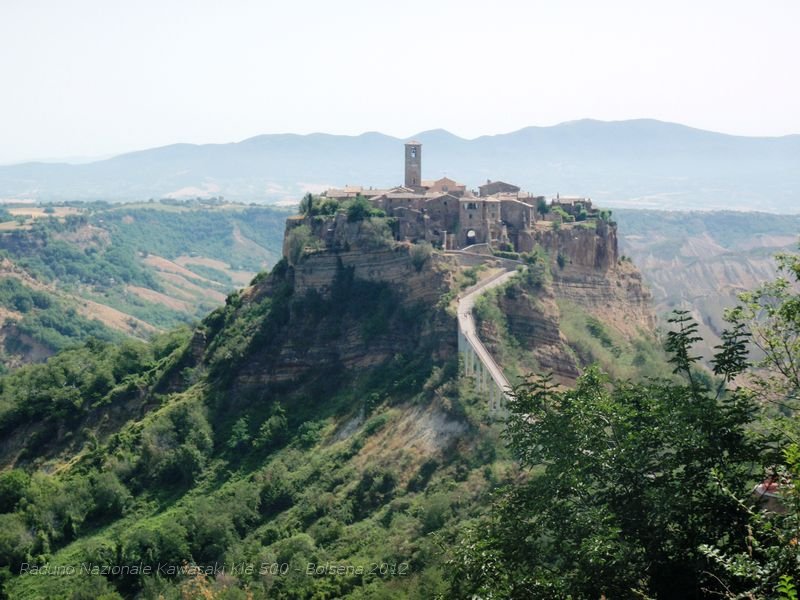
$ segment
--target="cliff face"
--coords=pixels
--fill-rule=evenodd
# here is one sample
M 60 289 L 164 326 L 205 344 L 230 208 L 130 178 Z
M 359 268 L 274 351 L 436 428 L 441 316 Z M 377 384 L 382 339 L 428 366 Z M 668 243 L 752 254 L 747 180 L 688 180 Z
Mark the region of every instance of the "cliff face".
M 603 272 L 614 268 L 618 261 L 618 249 L 616 225 L 599 220 L 594 227 L 584 227 L 579 224 L 566 224 L 557 230 L 549 227 L 537 229 L 534 235 L 534 241 L 542 247 L 553 257 L 561 255 L 568 259 L 569 264 Z
M 521 347 L 527 349 L 540 372 L 551 372 L 562 381 L 574 380 L 579 374 L 579 367 L 574 356 L 569 350 L 567 340 L 560 329 L 560 312 L 551 289 L 544 288 L 537 293 L 532 293 L 522 285 L 516 285 L 511 291 L 498 297 L 499 307 L 506 317 L 508 330 Z
M 596 229 L 575 226 L 567 228 L 537 232 L 537 240 L 548 252 L 551 259 L 552 287 L 556 300 L 574 304 L 629 335 L 634 335 L 640 330 L 653 331 L 656 322 L 652 306 L 652 295 L 644 286 L 641 274 L 633 264 L 619 258 L 616 225 L 598 221 Z
M 350 221 L 342 214 L 333 217 L 290 217 L 283 249 L 287 265 L 247 292 L 243 298 L 249 306 L 269 297 L 283 298 L 284 310 L 270 312 L 282 315 L 248 352 L 248 360 L 235 374 L 239 386 L 250 388 L 284 384 L 331 376 L 324 373 L 364 369 L 389 362 L 398 355 L 423 355 L 434 360 L 455 356 L 457 324 L 438 304 L 451 287 L 455 259 L 405 243 L 394 243 L 384 219 Z M 616 227 L 601 222 L 596 229 L 566 225 L 559 229 L 542 229 L 536 232 L 536 242 L 550 258 L 541 281 L 533 283 L 523 275 L 495 297 L 506 324 L 501 328 L 484 321 L 479 335 L 504 368 L 520 375 L 533 370 L 553 373 L 564 382 L 576 379 L 587 352 L 576 349 L 574 327 L 570 336 L 565 333 L 564 322 L 594 317 L 629 339 L 651 330 L 654 324 L 649 293 L 644 289 L 640 274 L 629 262 L 618 260 Z M 515 363 L 502 349 L 506 332 L 526 356 Z
M 319 384 L 343 371 L 352 373 L 389 362 L 400 356 L 412 357 L 417 354 L 430 361 L 455 356 L 456 337 L 452 319 L 436 305 L 449 288 L 448 258 L 434 253 L 415 256 L 411 244 L 393 244 L 368 221 L 352 223 L 342 219 L 312 220 L 289 219 L 287 237 L 304 225 L 312 229 L 304 255 L 273 271 L 265 280 L 243 294 L 241 313 L 263 301 L 271 304 L 269 322 L 247 350 L 247 360 L 236 370 L 235 379 L 237 387 L 250 389 L 319 380 Z M 286 256 L 292 255 L 288 241 L 285 245 Z
M 538 277 L 523 276 L 491 300 L 502 315 L 501 323 L 487 311 L 487 317 L 481 321 L 481 337 L 497 360 L 504 362 L 512 374 L 523 375 L 531 371 L 552 372 L 560 382 L 569 383 L 577 377 L 582 367 L 604 358 L 615 361 L 640 340 L 650 337 L 646 344 L 656 344 L 651 335 L 656 325 L 649 291 L 644 287 L 641 275 L 632 263 L 618 258 L 616 226 L 598 221 L 597 228 L 567 225 L 559 229 L 541 228 L 535 232 L 534 243 L 545 251 L 546 261 Z

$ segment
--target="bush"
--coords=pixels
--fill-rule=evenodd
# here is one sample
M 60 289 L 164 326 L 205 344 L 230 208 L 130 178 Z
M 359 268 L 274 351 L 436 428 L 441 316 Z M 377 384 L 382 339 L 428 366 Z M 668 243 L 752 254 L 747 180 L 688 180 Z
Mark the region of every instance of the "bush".
M 91 487 L 94 506 L 93 515 L 103 518 L 110 518 L 122 515 L 124 509 L 131 499 L 132 495 L 113 472 L 103 472 L 95 474 L 91 478 Z
M 279 404 L 275 404 L 271 411 L 271 415 L 262 423 L 256 436 L 252 443 L 255 448 L 265 448 L 269 449 L 274 448 L 282 444 L 286 441 L 288 429 L 288 424 L 284 410 Z
M 354 509 L 354 518 L 363 519 L 372 512 L 392 499 L 397 482 L 397 477 L 391 470 L 377 467 L 368 467 L 352 494 Z
M 279 461 L 270 465 L 260 474 L 256 477 L 256 481 L 261 484 L 259 509 L 263 515 L 269 515 L 276 514 L 291 507 L 294 502 L 295 490 L 288 471 L 284 464 Z
M 290 265 L 295 265 L 299 263 L 304 254 L 306 247 L 311 243 L 311 231 L 308 225 L 301 225 L 292 229 L 286 236 L 287 257 Z
M 0 568 L 9 567 L 13 570 L 19 569 L 19 564 L 28 560 L 28 556 L 34 549 L 34 539 L 21 517 L 15 514 L 0 515 Z
M 30 481 L 29 475 L 20 469 L 14 469 L 0 474 L 0 513 L 5 513 L 12 512 L 16 507 L 20 499 L 24 497 L 28 488 Z
M 355 199 L 351 201 L 347 207 L 347 218 L 348 222 L 355 222 L 364 220 L 373 217 L 383 217 L 386 215 L 382 210 L 374 208 L 368 200 L 359 194 Z
M 370 436 L 379 431 L 385 426 L 389 419 L 389 415 L 385 413 L 377 415 L 369 419 L 364 426 L 364 433 L 366 436 Z
M 410 254 L 411 261 L 417 272 L 420 272 L 432 254 L 433 250 L 432 245 L 428 242 L 420 242 L 420 243 L 412 245 L 409 252 Z
M 167 483 L 179 482 L 185 484 L 191 483 L 203 468 L 206 458 L 213 448 L 212 431 L 201 407 L 191 404 L 183 403 L 177 405 L 148 424 L 142 432 L 142 446 L 140 464 L 143 474 L 146 478 Z
M 445 524 L 451 515 L 452 511 L 449 497 L 447 495 L 440 493 L 427 498 L 423 504 L 422 527 L 423 532 L 427 534 L 442 528 Z
M 249 420 L 247 416 L 244 416 L 236 421 L 232 428 L 230 437 L 227 444 L 230 449 L 236 449 L 245 445 L 250 441 L 249 426 Z
M 322 436 L 323 422 L 306 421 L 299 426 L 296 438 L 297 444 L 303 448 L 311 448 L 319 442 Z
M 359 241 L 362 247 L 366 249 L 373 250 L 389 247 L 392 245 L 393 239 L 390 229 L 385 219 L 370 219 L 362 222 L 359 231 Z
M 496 256 L 512 260 L 520 260 L 520 254 L 516 252 L 499 250 L 494 250 L 493 253 Z

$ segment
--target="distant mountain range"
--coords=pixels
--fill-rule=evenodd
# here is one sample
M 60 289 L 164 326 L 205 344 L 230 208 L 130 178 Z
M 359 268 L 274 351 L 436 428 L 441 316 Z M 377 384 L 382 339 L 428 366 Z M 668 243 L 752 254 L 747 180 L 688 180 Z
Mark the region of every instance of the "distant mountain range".
M 608 121 L 582 120 L 546 127 L 529 127 L 510 133 L 467 140 L 440 129 L 412 136 L 423 143 L 423 176 L 435 179 L 445 174 L 474 188 L 488 179 L 509 181 L 540 195 L 586 195 L 606 206 L 676 209 L 725 209 L 800 213 L 800 135 L 777 137 L 743 137 L 710 132 L 653 120 Z M 287 134 L 261 135 L 234 144 L 178 144 L 130 153 L 86 164 L 30 163 L 0 167 L 0 199 L 131 201 L 165 197 L 223 196 L 227 199 L 250 202 L 271 202 L 300 197 L 303 193 L 348 184 L 382 187 L 402 183 L 403 140 L 375 132 L 354 136 L 320 134 L 302 135 Z

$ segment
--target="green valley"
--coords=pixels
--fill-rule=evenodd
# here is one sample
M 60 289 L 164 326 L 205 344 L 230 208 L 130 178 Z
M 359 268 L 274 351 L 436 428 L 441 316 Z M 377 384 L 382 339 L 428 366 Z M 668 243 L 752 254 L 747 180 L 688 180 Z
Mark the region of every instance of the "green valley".
M 0 334 L 3 341 L 2 364 L 9 367 L 40 360 L 58 350 L 91 337 L 114 341 L 128 336 L 146 340 L 152 333 L 195 321 L 221 304 L 229 292 L 248 283 L 256 273 L 273 264 L 279 256 L 284 212 L 264 207 L 204 202 L 161 202 L 121 205 L 98 203 L 40 207 L 20 205 L 5 209 L 5 222 L 0 223 L 0 312 L 4 322 Z

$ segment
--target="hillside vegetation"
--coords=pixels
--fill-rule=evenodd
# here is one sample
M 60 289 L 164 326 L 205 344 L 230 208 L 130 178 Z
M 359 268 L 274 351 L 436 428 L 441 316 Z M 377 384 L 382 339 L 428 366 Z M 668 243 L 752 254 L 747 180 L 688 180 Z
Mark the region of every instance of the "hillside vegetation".
M 315 215 L 292 219 L 286 257 L 193 327 L 119 344 L 93 340 L 0 378 L 0 581 L 8 598 L 471 598 L 550 598 L 624 596 L 702 598 L 708 593 L 795 590 L 798 545 L 789 544 L 798 512 L 761 517 L 749 491 L 777 464 L 789 483 L 800 462 L 779 425 L 781 413 L 733 382 L 748 372 L 746 328 L 790 342 L 789 366 L 797 373 L 797 299 L 786 282 L 751 297 L 721 346 L 712 375 L 697 364 L 692 347 L 698 330 L 685 313 L 673 320 L 664 355 L 651 335 L 632 335 L 648 321 L 647 299 L 636 271 L 623 259 L 598 272 L 594 254 L 533 252 L 513 281 L 475 307 L 483 335 L 494 334 L 492 352 L 519 375 L 507 431 L 503 412 L 490 414 L 474 380 L 461 373 L 450 304 L 456 293 L 488 272 L 459 266 L 453 257 L 388 238 L 386 217 L 354 212 L 352 219 L 340 218 L 331 238 L 343 243 L 323 250 L 309 224 L 326 236 L 334 219 Z M 553 386 L 546 361 L 563 356 L 580 372 L 575 387 Z M 761 301 L 782 301 L 771 328 L 754 326 Z M 793 399 L 799 383 L 763 378 L 770 394 Z M 799 277 L 800 265 L 786 258 L 787 271 Z M 597 362 L 612 373 L 606 376 L 586 362 Z M 564 241 L 592 234 L 575 230 Z
M 224 302 L 227 293 L 248 283 L 257 272 L 273 264 L 280 249 L 284 213 L 269 208 L 240 205 L 214 205 L 194 203 L 146 203 L 131 205 L 100 204 L 50 207 L 18 207 L 5 210 L 6 221 L 0 225 L 0 315 L 2 319 L 0 360 L 7 368 L 42 359 L 54 352 L 93 337 L 103 340 L 115 340 L 128 336 L 145 339 L 155 332 L 197 320 Z
M 64 352 L 44 364 L 25 367 L 0 380 L 0 455 L 7 469 L 0 479 L 0 564 L 7 569 L 6 593 L 11 597 L 144 597 L 287 598 L 325 596 L 416 598 L 446 593 L 441 546 L 454 543 L 462 524 L 479 515 L 492 489 L 516 473 L 499 439 L 499 429 L 468 381 L 459 378 L 454 353 L 438 354 L 439 336 L 425 325 L 446 318 L 435 306 L 410 305 L 386 284 L 355 279 L 346 267 L 339 270 L 331 297 L 294 293 L 293 269 L 281 261 L 271 274 L 209 315 L 194 332 L 178 331 L 147 344 L 131 342 L 115 347 L 98 342 Z M 86 564 L 171 565 L 179 570 L 154 576 L 131 573 L 43 577 L 30 573 L 16 576 L 25 562 L 65 566 Z M 285 357 L 325 356 L 313 367 L 284 382 Z M 190 558 L 198 565 L 227 564 L 224 578 L 179 569 Z M 347 368 L 351 350 L 372 363 L 360 369 Z

